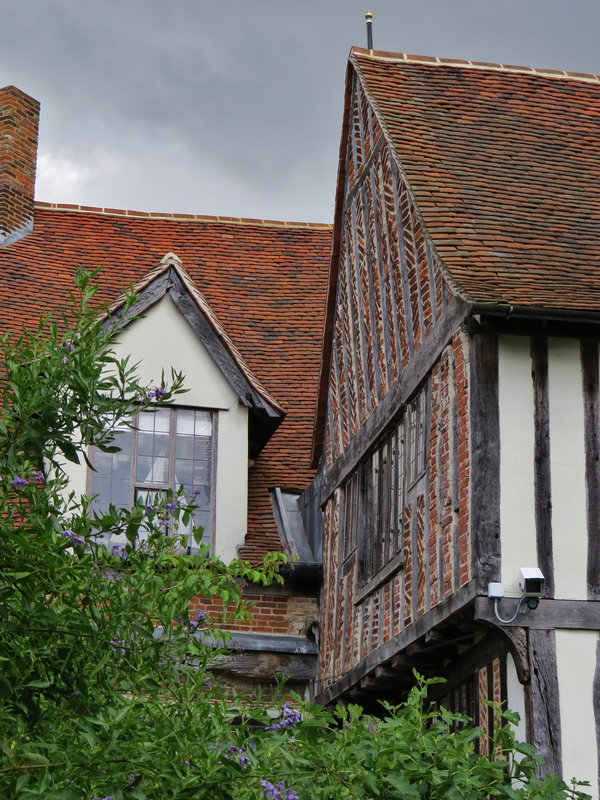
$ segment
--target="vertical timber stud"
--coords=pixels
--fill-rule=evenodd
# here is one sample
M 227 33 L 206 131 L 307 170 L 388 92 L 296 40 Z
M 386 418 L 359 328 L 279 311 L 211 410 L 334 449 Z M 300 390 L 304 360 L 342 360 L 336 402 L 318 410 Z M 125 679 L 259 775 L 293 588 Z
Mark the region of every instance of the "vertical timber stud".
M 534 476 L 535 518 L 538 564 L 545 577 L 545 596 L 554 597 L 554 578 L 552 536 L 551 473 L 550 460 L 550 430 L 548 376 L 548 339 L 544 336 L 533 336 L 531 340 L 532 374 L 533 384 L 535 441 L 534 442 Z
M 597 778 L 598 780 L 598 788 L 600 791 L 600 642 L 598 642 L 596 649 L 596 667 L 593 684 L 593 703 L 595 722 L 597 747 L 598 755 L 599 770 Z
M 471 338 L 470 371 L 471 400 L 472 466 L 471 516 L 477 592 L 486 595 L 488 582 L 500 581 L 500 448 L 498 370 L 498 338 L 496 334 L 476 333 Z
M 587 584 L 587 596 L 589 600 L 600 600 L 600 538 L 598 534 L 600 523 L 600 475 L 599 406 L 599 358 L 597 341 L 589 340 L 581 340 L 581 354 L 584 400 L 585 467 L 588 545 Z
M 528 633 L 528 643 L 530 674 L 530 681 L 526 695 L 527 739 L 545 759 L 545 763 L 537 767 L 537 774 L 542 777 L 549 774 L 562 772 L 561 734 L 558 676 L 557 671 L 555 631 L 529 628 Z

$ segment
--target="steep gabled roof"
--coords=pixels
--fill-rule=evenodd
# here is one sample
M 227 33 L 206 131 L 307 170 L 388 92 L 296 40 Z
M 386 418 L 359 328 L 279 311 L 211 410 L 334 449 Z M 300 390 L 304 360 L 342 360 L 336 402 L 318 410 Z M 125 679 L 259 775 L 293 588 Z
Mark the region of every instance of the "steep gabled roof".
M 254 375 L 208 303 L 186 272 L 180 259 L 173 253 L 167 253 L 158 266 L 132 286 L 137 298 L 135 304 L 123 312 L 126 295 L 119 297 L 106 311 L 117 322 L 119 327 L 125 326 L 143 314 L 152 306 L 168 294 L 195 334 L 205 347 L 239 399 L 240 403 L 249 409 L 250 419 L 250 437 L 249 456 L 255 459 L 283 419 L 285 412 Z
M 33 232 L 21 239 L 0 249 L 0 330 L 19 330 L 22 325 L 34 325 L 42 313 L 65 308 L 76 268 L 100 269 L 98 302 L 112 304 L 129 285 L 149 280 L 165 253 L 174 252 L 185 266 L 186 281 L 198 308 L 211 317 L 212 330 L 252 389 L 278 415 L 282 409 L 286 416 L 250 471 L 249 488 L 249 531 L 243 555 L 249 556 L 281 547 L 267 491 L 271 487 L 301 491 L 315 476 L 310 466 L 310 444 L 320 359 L 331 228 L 327 225 L 142 213 L 94 208 L 58 207 L 36 203 Z
M 600 77 L 563 72 L 374 52 L 354 48 L 349 59 L 370 99 L 409 184 L 433 244 L 459 294 L 469 302 L 600 311 Z

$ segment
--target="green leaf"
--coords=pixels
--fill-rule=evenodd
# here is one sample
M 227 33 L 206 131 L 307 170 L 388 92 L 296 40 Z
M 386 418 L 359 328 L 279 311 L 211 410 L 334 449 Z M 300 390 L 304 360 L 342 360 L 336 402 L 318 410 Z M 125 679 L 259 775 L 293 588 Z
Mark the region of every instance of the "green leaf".
M 80 464 L 80 461 L 77 449 L 76 448 L 73 443 L 67 440 L 64 440 L 56 442 L 58 447 L 68 461 L 76 464 Z
M 31 751 L 29 752 L 25 752 L 23 756 L 24 760 L 25 760 L 31 764 L 44 765 L 48 765 L 49 761 L 48 758 L 41 754 L 36 752 Z

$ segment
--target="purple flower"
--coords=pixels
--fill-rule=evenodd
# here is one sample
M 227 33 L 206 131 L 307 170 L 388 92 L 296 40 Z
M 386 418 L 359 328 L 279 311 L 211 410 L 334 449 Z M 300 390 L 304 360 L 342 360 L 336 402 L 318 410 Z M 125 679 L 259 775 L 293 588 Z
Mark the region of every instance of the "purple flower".
M 64 529 L 61 534 L 63 538 L 68 539 L 72 545 L 81 545 L 85 544 L 85 540 L 82 536 L 77 536 L 74 532 L 68 529 Z
M 174 502 L 169 502 L 165 504 L 165 508 L 169 513 L 174 514 L 178 508 L 178 504 L 177 503 L 173 501 Z
M 272 724 L 264 729 L 267 730 L 276 730 L 290 727 L 294 727 L 301 722 L 303 718 L 301 712 L 291 707 L 286 701 L 282 707 L 282 711 L 278 722 Z
M 79 696 L 81 695 L 81 691 L 73 691 L 72 694 L 74 696 Z
M 262 789 L 261 796 L 265 800 L 298 800 L 298 796 L 296 792 L 290 788 L 285 788 L 285 782 L 281 781 L 274 785 L 266 780 L 262 780 L 261 785 Z
M 167 390 L 163 387 L 159 387 L 157 386 L 151 391 L 147 394 L 148 399 L 156 399 L 158 400 L 164 398 L 167 394 Z
M 63 345 L 64 349 L 65 349 L 69 352 L 73 352 L 74 350 L 75 349 L 73 344 L 69 342 L 65 342 Z
M 195 629 L 198 627 L 202 627 L 205 625 L 208 618 L 205 612 L 201 610 L 197 610 L 193 618 L 188 620 L 187 624 L 191 629 Z
M 32 472 L 32 476 L 35 483 L 39 485 L 43 485 L 45 481 L 44 473 L 40 470 L 33 470 Z
M 126 650 L 125 648 L 125 644 L 124 640 L 111 639 L 111 643 L 113 650 L 122 654 L 125 654 Z
M 68 363 L 68 359 L 67 356 L 63 356 L 61 360 L 61 363 L 64 365 Z
M 116 557 L 118 556 L 124 561 L 127 557 L 126 547 L 116 544 L 111 547 L 111 554 Z
M 277 788 L 273 784 L 266 780 L 262 780 L 261 783 L 262 790 L 261 795 L 265 800 L 277 800 L 280 798 L 280 794 Z
M 250 760 L 245 747 L 246 746 L 238 747 L 235 745 L 230 745 L 227 749 L 224 757 L 230 760 L 236 760 L 244 769 L 250 762 Z
M 19 476 L 14 476 L 10 482 L 13 485 L 14 489 L 18 490 L 26 486 L 29 482 L 27 479 L 18 477 Z

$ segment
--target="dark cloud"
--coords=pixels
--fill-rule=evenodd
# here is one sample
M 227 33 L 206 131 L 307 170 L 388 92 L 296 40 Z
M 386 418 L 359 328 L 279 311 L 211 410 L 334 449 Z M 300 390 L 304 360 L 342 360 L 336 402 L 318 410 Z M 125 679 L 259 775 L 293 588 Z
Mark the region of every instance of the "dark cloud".
M 328 221 L 332 215 L 346 58 L 351 44 L 365 44 L 364 0 L 305 0 L 296 3 L 279 0 L 222 0 L 210 3 L 199 0 L 22 0 L 3 10 L 3 45 L 0 55 L 1 83 L 14 83 L 42 101 L 39 199 L 145 209 Z M 375 46 L 380 49 L 595 72 L 600 70 L 596 57 L 596 35 L 600 27 L 600 4 L 595 0 L 422 0 L 418 3 L 373 0 Z

